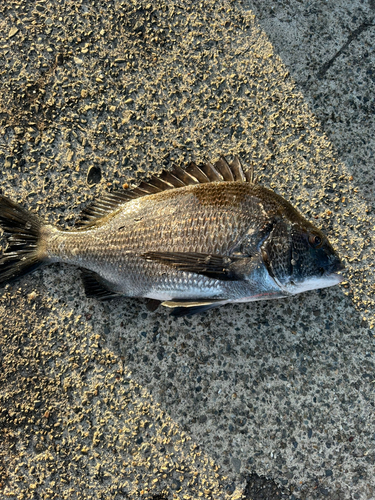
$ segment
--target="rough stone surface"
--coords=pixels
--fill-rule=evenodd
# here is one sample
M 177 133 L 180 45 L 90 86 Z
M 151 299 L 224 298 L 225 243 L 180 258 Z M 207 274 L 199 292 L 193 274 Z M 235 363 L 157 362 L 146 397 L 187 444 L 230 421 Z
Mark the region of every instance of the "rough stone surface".
M 374 71 L 374 2 L 223 1 L 179 2 L 57 0 L 32 2 L 13 0 L 0 5 L 1 44 L 0 146 L 1 192 L 24 204 L 49 222 L 70 227 L 82 208 L 101 192 L 138 181 L 173 164 L 238 153 L 245 164 L 253 164 L 262 183 L 275 189 L 325 230 L 347 263 L 346 283 L 331 289 L 311 292 L 287 300 L 224 307 L 190 319 L 173 319 L 164 311 L 148 312 L 143 301 L 120 299 L 104 304 L 86 298 L 76 269 L 60 265 L 46 267 L 0 291 L 0 486 L 3 497 L 13 499 L 218 498 L 368 499 L 375 498 L 374 349 Z

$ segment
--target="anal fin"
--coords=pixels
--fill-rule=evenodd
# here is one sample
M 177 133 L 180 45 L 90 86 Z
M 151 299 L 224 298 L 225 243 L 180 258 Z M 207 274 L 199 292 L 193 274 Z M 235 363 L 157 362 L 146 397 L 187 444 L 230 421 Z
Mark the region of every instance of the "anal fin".
M 112 299 L 117 297 L 121 295 L 114 291 L 110 290 L 110 283 L 108 283 L 103 279 L 96 273 L 92 271 L 85 269 L 81 269 L 81 275 L 85 291 L 86 296 L 90 298 L 96 298 L 104 301 Z

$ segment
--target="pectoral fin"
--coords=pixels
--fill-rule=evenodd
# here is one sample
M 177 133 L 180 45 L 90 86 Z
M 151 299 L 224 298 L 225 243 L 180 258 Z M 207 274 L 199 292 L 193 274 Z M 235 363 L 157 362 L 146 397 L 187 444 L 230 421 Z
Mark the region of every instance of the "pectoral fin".
M 251 257 L 239 258 L 233 258 L 224 256 L 200 253 L 166 252 L 148 252 L 142 255 L 146 260 L 156 261 L 163 264 L 170 266 L 177 270 L 199 274 L 214 279 L 226 281 L 238 281 L 244 279 L 244 269 L 251 261 Z

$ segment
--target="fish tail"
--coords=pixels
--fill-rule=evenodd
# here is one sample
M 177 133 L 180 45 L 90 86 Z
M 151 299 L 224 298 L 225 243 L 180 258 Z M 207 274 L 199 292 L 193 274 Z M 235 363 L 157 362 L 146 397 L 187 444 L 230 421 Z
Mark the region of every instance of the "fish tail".
M 5 197 L 0 195 L 0 227 L 2 228 L 7 239 L 8 245 L 0 257 L 0 286 L 11 282 L 20 277 L 29 273 L 42 264 L 44 258 L 39 248 L 41 240 L 41 232 L 43 225 L 38 217 L 23 208 L 18 204 Z

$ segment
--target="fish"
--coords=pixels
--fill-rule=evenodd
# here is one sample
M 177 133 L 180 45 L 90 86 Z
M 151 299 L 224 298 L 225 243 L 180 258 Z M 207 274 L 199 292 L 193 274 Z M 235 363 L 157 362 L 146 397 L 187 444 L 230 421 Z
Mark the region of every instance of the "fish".
M 299 293 L 332 286 L 342 282 L 343 276 L 338 273 L 344 268 L 344 264 L 322 231 L 306 219 L 285 199 L 273 191 L 259 184 L 252 169 L 245 169 L 236 155 L 230 163 L 222 156 L 216 163 L 206 162 L 198 166 L 194 161 L 185 168 L 176 165 L 142 182 L 135 188 L 109 192 L 84 209 L 72 229 L 68 230 L 44 223 L 39 217 L 5 196 L 0 195 L 0 223 L 8 243 L 0 258 L 0 287 L 18 279 L 44 264 L 62 262 L 80 267 L 86 296 L 106 300 L 120 296 L 149 299 L 149 309 L 154 310 L 160 304 L 170 308 L 174 316 L 191 315 L 230 303 L 240 303 L 289 297 Z

